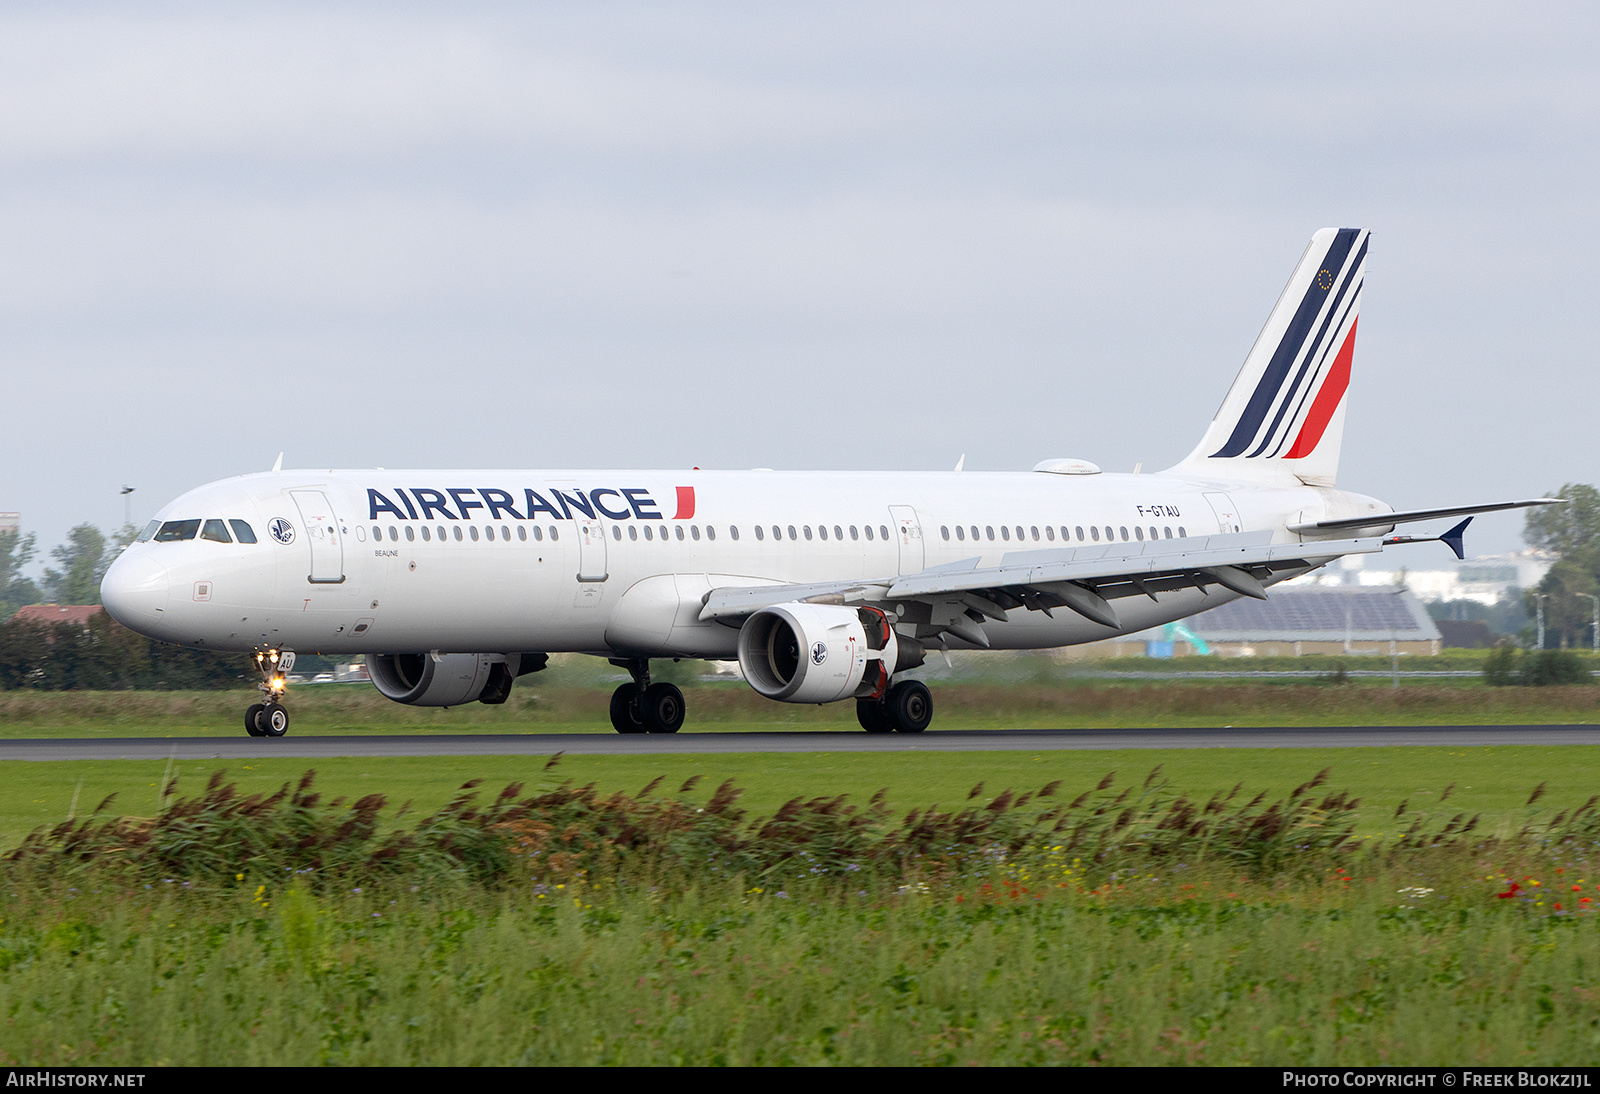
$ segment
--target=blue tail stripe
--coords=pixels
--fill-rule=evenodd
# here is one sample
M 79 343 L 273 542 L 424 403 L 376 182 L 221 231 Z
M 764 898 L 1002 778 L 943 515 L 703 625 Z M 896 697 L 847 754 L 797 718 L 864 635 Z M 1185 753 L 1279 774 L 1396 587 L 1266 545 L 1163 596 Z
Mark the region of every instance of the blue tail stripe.
M 1213 458 L 1237 457 L 1248 448 L 1256 436 L 1321 307 L 1331 286 L 1320 287 L 1314 276 L 1244 412 L 1225 445 L 1213 454 Z M 1324 258 L 1322 267 L 1342 270 L 1347 256 L 1360 232 L 1356 229 L 1340 229 Z
M 1300 392 L 1290 419 L 1290 425 L 1278 438 L 1272 450 L 1267 454 L 1269 458 L 1278 456 L 1296 432 L 1293 423 L 1300 420 L 1301 411 L 1317 389 L 1318 380 L 1327 364 L 1337 352 L 1340 344 L 1336 339 L 1321 348 L 1317 366 L 1310 380 Z M 1357 306 L 1364 277 L 1355 282 L 1354 291 L 1333 326 L 1334 333 L 1344 330 L 1346 320 Z
M 1269 428 L 1254 451 L 1248 453 L 1252 457 L 1259 456 L 1271 445 L 1281 448 L 1284 437 L 1279 435 L 1279 428 L 1289 407 L 1293 403 L 1297 415 L 1304 398 L 1296 398 L 1312 369 L 1326 353 L 1325 344 L 1335 317 L 1339 316 L 1339 324 L 1332 327 L 1334 333 L 1341 329 L 1344 317 L 1339 310 L 1340 301 L 1359 277 L 1366 250 L 1366 242 L 1343 273 L 1338 289 L 1314 338 L 1311 342 Z

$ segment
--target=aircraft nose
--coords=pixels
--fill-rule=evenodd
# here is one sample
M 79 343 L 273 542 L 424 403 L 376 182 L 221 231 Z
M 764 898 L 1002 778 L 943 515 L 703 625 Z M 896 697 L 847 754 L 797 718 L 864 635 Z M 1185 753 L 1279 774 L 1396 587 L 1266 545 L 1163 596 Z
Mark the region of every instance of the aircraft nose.
M 168 601 L 169 580 L 166 568 L 142 551 L 120 555 L 109 568 L 101 583 L 101 596 L 104 607 L 116 621 L 133 630 L 148 634 L 159 625 Z

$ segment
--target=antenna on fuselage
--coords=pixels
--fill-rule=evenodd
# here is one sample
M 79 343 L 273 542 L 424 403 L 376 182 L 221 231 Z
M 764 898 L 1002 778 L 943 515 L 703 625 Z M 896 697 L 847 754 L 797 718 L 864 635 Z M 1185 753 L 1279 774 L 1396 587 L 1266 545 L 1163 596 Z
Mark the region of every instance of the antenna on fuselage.
M 954 471 L 959 473 L 963 470 L 965 454 L 963 453 L 955 466 Z
M 280 452 L 277 457 L 271 470 L 273 472 L 277 472 L 281 471 L 284 453 Z

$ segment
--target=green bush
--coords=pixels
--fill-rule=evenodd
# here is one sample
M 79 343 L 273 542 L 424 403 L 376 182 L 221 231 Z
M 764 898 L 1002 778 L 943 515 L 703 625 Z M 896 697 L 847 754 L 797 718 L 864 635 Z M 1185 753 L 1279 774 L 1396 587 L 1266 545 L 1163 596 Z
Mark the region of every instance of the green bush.
M 1592 677 L 1583 659 L 1572 650 L 1539 650 L 1528 655 L 1524 660 L 1520 675 L 1521 682 L 1529 686 L 1541 686 L 1592 683 Z

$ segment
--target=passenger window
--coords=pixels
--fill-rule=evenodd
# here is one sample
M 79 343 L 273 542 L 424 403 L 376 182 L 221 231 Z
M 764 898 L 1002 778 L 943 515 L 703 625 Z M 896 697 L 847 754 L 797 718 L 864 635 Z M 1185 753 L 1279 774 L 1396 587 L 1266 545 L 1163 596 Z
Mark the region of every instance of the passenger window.
M 621 527 L 617 525 L 612 525 L 612 531 L 614 540 L 620 541 L 622 537 L 622 532 Z
M 677 525 L 674 530 L 676 538 L 681 542 L 684 538 L 684 530 L 682 525 Z
M 714 526 L 707 526 L 706 530 L 706 534 L 708 541 L 714 541 L 716 537 Z
M 206 519 L 200 538 L 204 540 L 222 543 L 231 543 L 232 539 L 222 519 Z
M 1100 531 L 1098 526 L 1091 526 L 1090 529 L 1091 535 L 1094 542 L 1099 542 L 1100 538 Z
M 510 531 L 508 526 L 502 524 L 501 529 L 501 536 L 505 541 L 509 542 L 510 538 Z
M 136 542 L 146 542 L 152 539 L 161 525 L 160 520 L 152 520 L 145 526 L 136 539 Z M 253 537 L 250 542 L 254 542 Z
M 534 524 L 532 531 L 533 536 L 536 542 L 543 542 L 543 534 L 542 527 Z M 646 530 L 648 536 L 648 527 Z
M 549 538 L 553 543 L 559 540 L 559 529 L 553 525 L 549 534 Z
M 408 524 L 405 528 L 405 535 L 408 542 L 413 542 L 415 539 L 415 533 L 413 527 Z
M 988 541 L 994 541 L 995 537 L 994 527 L 990 526 L 986 526 L 985 529 Z
M 1037 541 L 1040 539 L 1040 534 L 1037 526 L 1031 526 L 1030 531 L 1032 540 Z
M 788 526 L 788 536 L 791 541 L 798 539 L 796 532 L 795 526 Z
M 1075 529 L 1076 539 L 1080 542 L 1084 541 L 1085 535 L 1082 526 L 1077 526 Z
M 950 531 L 948 526 L 941 526 L 941 535 L 943 540 L 948 541 L 950 538 Z
M 239 519 L 230 519 L 228 523 L 232 529 L 235 539 L 242 544 L 255 544 L 257 540 L 252 528 L 247 522 Z
M 758 541 L 764 541 L 764 531 L 762 526 L 758 525 L 754 528 L 755 534 Z
M 1106 526 L 1104 531 L 1107 541 L 1115 541 L 1115 534 L 1113 528 L 1110 526 Z
M 1010 530 L 1008 526 L 1001 526 L 1000 532 L 1002 540 L 1010 542 Z
M 779 526 L 774 525 L 772 528 L 773 539 L 778 540 L 782 540 L 782 532 Z
M 1184 526 L 1178 526 L 1178 538 L 1186 538 L 1187 534 L 1186 530 Z
M 164 542 L 185 541 L 193 539 L 198 534 L 202 521 L 196 518 L 195 520 L 169 521 L 164 523 L 154 537 L 155 542 Z
M 963 526 L 958 525 L 955 530 L 957 541 L 965 541 L 965 532 Z
M 1149 529 L 1149 538 L 1152 540 L 1160 539 L 1158 531 L 1153 525 Z
M 1053 542 L 1055 539 L 1055 533 L 1054 528 L 1047 525 L 1045 531 L 1047 540 Z
M 1139 526 L 1135 526 L 1134 530 L 1136 538 L 1140 541 L 1143 541 L 1144 537 L 1143 529 Z
M 886 526 L 880 526 L 879 531 L 882 539 L 886 541 L 890 540 L 890 533 Z
M 630 524 L 628 531 L 630 541 L 637 541 L 638 537 L 638 530 L 636 526 Z
M 691 538 L 695 541 L 700 541 L 700 531 L 698 525 L 690 526 L 690 532 Z
M 1126 526 L 1122 526 L 1120 529 L 1121 539 L 1126 542 L 1129 538 L 1129 533 Z
M 421 528 L 421 537 L 424 542 L 431 542 L 431 532 L 428 526 L 424 525 Z
M 526 542 L 527 538 L 527 531 L 526 526 L 519 525 L 517 531 L 519 542 Z
M 475 542 L 479 541 L 480 535 L 476 526 L 469 526 L 468 532 L 472 541 Z
M 809 542 L 812 538 L 812 533 L 811 526 L 807 525 L 803 527 L 804 538 Z
M 1024 529 L 1020 526 L 1016 526 L 1016 538 L 1019 542 L 1024 540 Z
M 375 525 L 372 528 L 373 541 L 381 542 L 383 538 L 382 527 Z
M 852 525 L 850 528 L 850 534 L 852 541 L 856 541 L 859 539 L 857 526 Z
M 826 526 L 819 525 L 817 530 L 818 536 L 821 540 L 826 541 L 828 538 L 828 531 Z
M 833 530 L 835 539 L 841 541 L 843 540 L 843 534 L 841 526 L 836 525 Z
M 739 531 L 737 526 L 730 526 L 729 533 L 732 540 L 738 541 L 740 537 Z M 759 526 L 756 527 L 759 533 Z
M 463 535 L 460 525 L 452 526 L 453 538 L 458 542 L 462 541 Z
M 648 525 L 645 525 L 643 530 L 645 539 L 649 541 L 653 540 L 653 533 L 652 526 Z
M 1170 526 L 1164 526 L 1164 538 L 1169 539 L 1173 538 L 1173 532 Z
M 866 539 L 870 542 L 875 538 L 871 526 L 865 526 L 865 533 Z
M 493 542 L 495 539 L 495 532 L 493 526 L 486 526 L 484 532 L 487 540 Z
M 388 529 L 390 541 L 397 542 L 399 538 L 398 528 L 392 525 Z
M 971 526 L 970 531 L 970 537 L 975 542 L 979 540 L 979 531 L 977 526 Z

